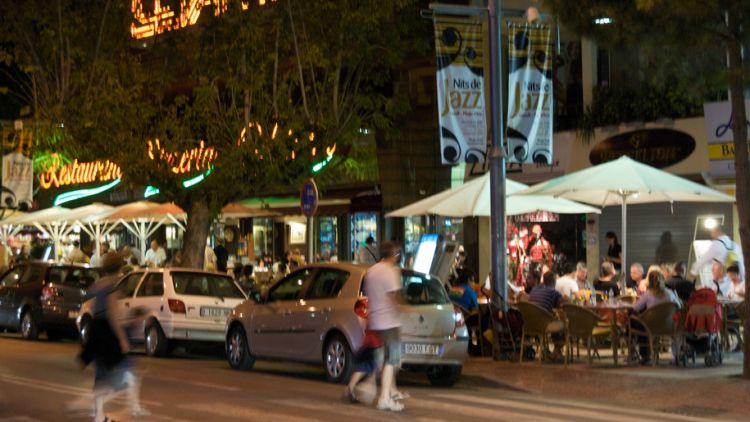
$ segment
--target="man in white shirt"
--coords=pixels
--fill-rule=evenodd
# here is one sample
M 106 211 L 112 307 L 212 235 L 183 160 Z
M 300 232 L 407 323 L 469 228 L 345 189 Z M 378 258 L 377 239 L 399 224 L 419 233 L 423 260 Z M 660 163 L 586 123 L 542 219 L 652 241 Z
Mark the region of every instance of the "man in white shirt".
M 555 290 L 559 292 L 565 299 L 570 299 L 578 295 L 579 289 L 578 283 L 576 279 L 576 271 L 572 264 L 567 264 L 565 269 L 566 273 L 562 276 L 556 280 L 555 286 Z
M 95 250 L 90 261 L 90 267 L 101 267 L 101 258 L 109 252 L 109 243 L 105 241 L 100 244 L 100 252 L 98 255 Z
M 727 265 L 727 257 L 730 250 L 737 256 L 738 260 L 737 264 L 740 272 L 740 276 L 745 279 L 745 268 L 743 260 L 742 250 L 730 237 L 723 233 L 720 227 L 716 227 L 711 230 L 712 241 L 709 248 L 701 258 L 694 263 L 690 271 L 690 275 L 689 279 L 694 279 L 697 275 L 705 266 L 717 261 L 723 265 Z
M 399 305 L 405 303 L 402 294 L 401 272 L 398 263 L 400 259 L 400 249 L 394 242 L 384 242 L 381 247 L 380 254 L 381 258 L 379 262 L 371 267 L 365 275 L 364 292 L 368 300 L 368 328 L 376 332 L 381 338 L 384 344 L 384 366 L 382 370 L 380 396 L 377 403 L 377 409 L 384 410 L 399 411 L 403 410 L 403 405 L 393 399 L 393 395 L 397 393 L 395 389 L 395 368 L 400 365 L 400 348 L 399 337 L 401 324 Z
M 724 297 L 728 296 L 731 286 L 731 282 L 728 277 L 725 276 L 724 266 L 719 262 L 714 262 L 712 265 L 712 281 L 706 286 L 718 294 L 716 295 Z
M 576 280 L 579 290 L 584 289 L 592 289 L 592 286 L 589 282 L 587 278 L 588 269 L 585 262 L 579 261 L 576 265 L 576 271 L 575 276 Z
M 165 264 L 166 260 L 166 253 L 164 249 L 158 245 L 158 241 L 155 239 L 151 241 L 151 248 L 146 252 L 145 259 L 145 265 L 150 268 L 161 267 Z

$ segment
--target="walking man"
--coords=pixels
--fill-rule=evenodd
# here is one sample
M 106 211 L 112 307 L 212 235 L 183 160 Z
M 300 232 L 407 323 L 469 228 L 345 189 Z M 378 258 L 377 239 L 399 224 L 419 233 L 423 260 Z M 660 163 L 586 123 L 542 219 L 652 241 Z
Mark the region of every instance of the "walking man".
M 379 410 L 403 411 L 403 404 L 396 401 L 393 397 L 399 391 L 395 389 L 395 381 L 396 369 L 400 364 L 400 351 L 399 336 L 400 330 L 399 305 L 405 302 L 402 295 L 400 268 L 398 266 L 401 250 L 395 243 L 387 241 L 383 243 L 380 249 L 380 261 L 369 269 L 365 277 L 364 291 L 368 299 L 368 319 L 369 327 L 378 334 L 384 344 L 384 365 L 381 380 L 381 388 L 377 406 Z

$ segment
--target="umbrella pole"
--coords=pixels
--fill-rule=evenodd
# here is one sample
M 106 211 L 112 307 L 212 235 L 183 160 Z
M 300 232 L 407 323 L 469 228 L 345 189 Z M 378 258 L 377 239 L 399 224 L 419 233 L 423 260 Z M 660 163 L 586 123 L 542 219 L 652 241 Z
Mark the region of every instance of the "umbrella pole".
M 622 244 L 621 271 L 623 274 L 623 291 L 627 286 L 627 268 L 626 264 L 627 256 L 627 193 L 621 194 L 622 200 L 622 205 L 621 209 L 622 213 Z

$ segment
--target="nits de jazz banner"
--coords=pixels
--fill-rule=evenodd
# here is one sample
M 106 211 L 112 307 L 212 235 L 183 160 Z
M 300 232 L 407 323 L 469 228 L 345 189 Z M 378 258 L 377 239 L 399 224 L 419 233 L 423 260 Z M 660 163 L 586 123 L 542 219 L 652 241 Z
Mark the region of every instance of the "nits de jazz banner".
M 487 145 L 487 129 L 485 107 L 483 63 L 483 33 L 481 21 L 469 18 L 460 18 L 436 15 L 434 21 L 436 48 L 436 65 L 437 95 L 440 131 L 442 164 L 456 164 L 466 162 L 477 162 L 481 163 L 485 161 Z
M 508 60 L 509 70 L 507 128 L 507 147 L 508 161 L 512 163 L 534 163 L 542 165 L 552 164 L 553 150 L 553 76 L 554 62 L 551 33 L 551 28 L 543 25 L 509 23 L 509 43 Z
M 32 206 L 33 196 L 33 168 L 30 156 L 33 137 L 31 130 L 25 129 L 19 130 L 3 129 L 1 142 L 3 151 L 2 162 L 2 192 L 0 196 L 2 207 L 27 209 Z

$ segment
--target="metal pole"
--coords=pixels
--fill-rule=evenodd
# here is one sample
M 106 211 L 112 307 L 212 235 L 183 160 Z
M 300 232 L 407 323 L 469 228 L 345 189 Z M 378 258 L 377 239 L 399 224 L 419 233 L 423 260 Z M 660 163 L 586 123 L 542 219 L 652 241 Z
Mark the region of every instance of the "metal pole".
M 623 291 L 627 286 L 627 277 L 629 273 L 627 269 L 626 262 L 627 240 L 627 192 L 622 194 L 622 246 L 621 271 L 623 275 Z
M 506 299 L 507 291 L 507 267 L 505 237 L 505 157 L 503 141 L 503 95 L 501 41 L 501 23 L 502 15 L 501 0 L 491 0 L 489 4 L 490 58 L 490 105 L 492 145 L 489 156 L 490 160 L 491 209 L 490 218 L 491 233 L 492 303 L 492 309 L 507 311 L 508 304 Z

